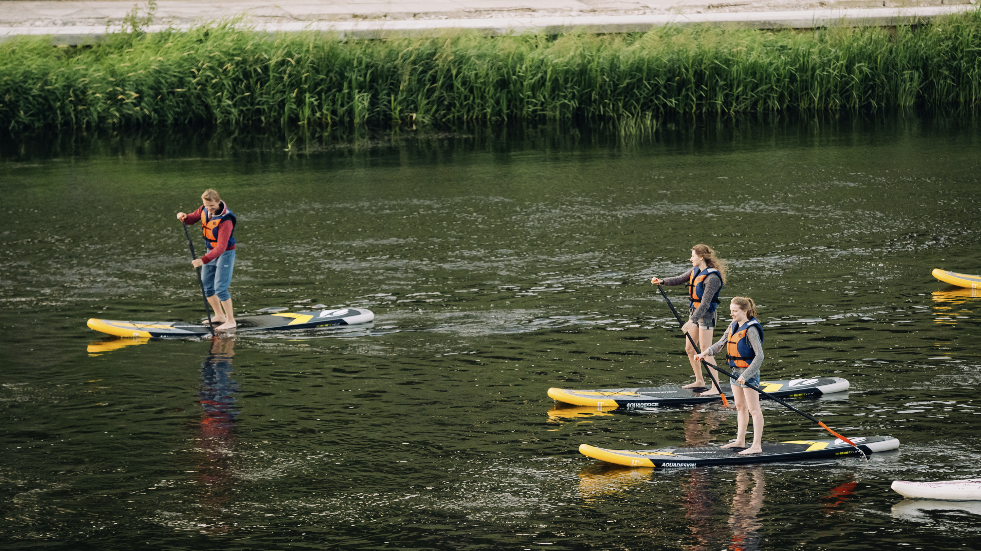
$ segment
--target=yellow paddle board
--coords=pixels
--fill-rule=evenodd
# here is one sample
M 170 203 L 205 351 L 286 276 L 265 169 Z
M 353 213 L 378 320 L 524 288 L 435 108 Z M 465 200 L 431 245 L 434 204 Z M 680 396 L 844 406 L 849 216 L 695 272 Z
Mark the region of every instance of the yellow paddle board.
M 938 269 L 934 269 L 932 275 L 939 280 L 960 287 L 976 289 L 981 287 L 981 276 L 957 273 Z

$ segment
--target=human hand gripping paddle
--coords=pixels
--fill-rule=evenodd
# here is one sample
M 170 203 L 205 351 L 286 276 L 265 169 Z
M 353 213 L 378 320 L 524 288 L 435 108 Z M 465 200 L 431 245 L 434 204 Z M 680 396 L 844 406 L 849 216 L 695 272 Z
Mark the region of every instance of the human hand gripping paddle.
M 206 312 L 208 319 L 208 326 L 211 332 L 213 338 L 216 336 L 211 317 L 209 307 L 202 280 L 200 267 L 195 268 L 201 290 Z M 180 222 L 184 230 L 185 235 L 187 239 L 192 259 L 192 261 L 197 259 L 194 249 L 193 244 L 187 229 L 187 225 L 181 219 Z
M 718 391 L 724 407 L 728 408 L 729 406 L 727 399 L 717 379 L 712 370 L 720 371 L 715 365 L 702 359 L 701 362 L 708 367 L 707 372 L 713 384 Z M 676 319 L 683 329 L 684 325 L 677 311 L 659 283 L 656 286 L 674 314 Z M 698 355 L 702 352 L 691 336 L 687 331 L 683 331 L 689 341 Z
M 855 448 L 867 462 L 868 459 L 863 450 L 850 440 L 831 429 L 827 425 L 816 418 L 795 408 L 781 399 L 766 393 L 758 387 L 747 382 L 745 386 L 755 391 L 763 397 L 773 400 L 780 404 L 814 422 L 840 440 Z M 733 380 L 737 379 L 732 373 L 708 362 L 700 358 L 701 362 L 710 368 L 729 377 Z M 681 320 L 673 305 L 659 284 L 658 283 L 657 287 L 680 323 Z M 688 337 L 698 354 L 701 353 L 689 334 Z

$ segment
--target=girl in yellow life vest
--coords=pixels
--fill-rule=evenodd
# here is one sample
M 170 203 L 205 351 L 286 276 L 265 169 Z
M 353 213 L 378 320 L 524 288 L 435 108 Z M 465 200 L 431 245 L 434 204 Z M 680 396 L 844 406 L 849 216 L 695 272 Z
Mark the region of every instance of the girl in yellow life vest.
M 733 320 L 720 340 L 695 357 L 699 360 L 726 350 L 731 373 L 736 378 L 732 383 L 733 396 L 737 412 L 737 434 L 735 440 L 721 447 L 726 448 L 745 448 L 739 454 L 753 454 L 762 452 L 761 447 L 764 422 L 758 393 L 746 385 L 760 386 L 760 367 L 764 358 L 762 344 L 764 336 L 762 327 L 757 318 L 756 306 L 752 299 L 747 297 L 736 297 L 731 300 L 730 313 Z M 750 416 L 753 421 L 753 444 L 747 448 L 744 442 Z
M 186 225 L 191 225 L 201 221 L 203 234 L 206 242 L 207 254 L 192 261 L 192 266 L 202 269 L 202 284 L 205 295 L 215 314 L 211 322 L 219 324 L 215 331 L 232 331 L 237 326 L 233 313 L 232 303 L 229 287 L 234 267 L 236 242 L 234 231 L 237 219 L 215 190 L 207 189 L 202 196 L 203 205 L 190 214 L 178 212 L 176 217 Z
M 706 384 L 701 363 L 695 359 L 696 351 L 691 342 L 696 342 L 702 351 L 713 343 L 713 333 L 716 323 L 719 294 L 726 281 L 727 267 L 724 261 L 716 257 L 714 250 L 702 243 L 692 247 L 691 258 L 692 268 L 679 276 L 660 279 L 655 276 L 650 283 L 670 286 L 684 284 L 688 284 L 688 293 L 690 301 L 689 320 L 683 325 L 682 330 L 691 336 L 691 340 L 686 339 L 685 348 L 695 376 L 695 381 L 682 388 L 710 387 L 700 396 L 718 395 L 718 391 L 714 386 Z M 708 357 L 707 361 L 715 365 L 714 358 Z

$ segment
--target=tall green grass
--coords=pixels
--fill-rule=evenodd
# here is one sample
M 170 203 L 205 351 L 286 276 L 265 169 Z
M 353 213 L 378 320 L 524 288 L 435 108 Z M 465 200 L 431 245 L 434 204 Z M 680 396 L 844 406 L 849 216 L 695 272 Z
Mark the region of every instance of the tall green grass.
M 679 113 L 722 113 L 936 107 L 981 107 L 981 11 L 975 11 L 898 29 L 839 27 L 806 32 L 773 32 L 705 26 L 668 27 L 634 35 L 527 35 L 490 38 L 464 32 L 433 38 L 381 40 L 345 40 L 314 33 L 267 35 L 239 29 L 227 21 L 183 32 L 113 34 L 105 43 L 83 48 L 53 48 L 47 38 L 22 38 L 0 44 L 0 125 L 14 131 L 51 127 L 132 127 L 212 124 L 230 128 L 405 123 L 421 124 L 516 120 L 612 120 L 624 133 L 643 129 L 662 116 Z

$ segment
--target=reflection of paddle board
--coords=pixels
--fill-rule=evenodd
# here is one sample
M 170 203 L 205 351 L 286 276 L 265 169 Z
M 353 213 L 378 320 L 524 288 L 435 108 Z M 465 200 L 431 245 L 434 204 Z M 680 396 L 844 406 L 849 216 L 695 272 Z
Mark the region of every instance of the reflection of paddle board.
M 968 501 L 981 500 L 981 479 L 971 479 L 967 480 L 955 480 L 926 482 L 894 481 L 891 486 L 893 490 L 907 498 L 914 498 L 953 501 Z
M 679 468 L 690 468 L 709 465 L 727 465 L 772 462 L 784 462 L 834 458 L 861 454 L 854 447 L 840 440 L 804 440 L 762 444 L 763 453 L 743 455 L 737 453 L 745 448 L 724 448 L 713 446 L 689 448 L 671 448 L 636 450 L 609 450 L 582 444 L 579 449 L 580 453 L 592 458 L 620 465 L 634 467 Z M 898 449 L 899 440 L 888 436 L 850 438 L 865 454 Z
M 650 483 L 652 470 L 648 469 L 630 468 L 604 463 L 594 463 L 579 473 L 579 486 L 580 494 L 583 499 L 599 498 L 616 494 L 636 485 Z
M 374 316 L 371 311 L 362 309 L 344 308 L 345 309 L 298 312 L 287 312 L 265 315 L 238 317 L 236 321 L 238 325 L 235 332 L 239 334 L 248 332 L 292 330 L 366 323 L 372 321 Z M 209 335 L 210 331 L 206 325 L 177 322 L 157 322 L 101 320 L 92 318 L 88 322 L 88 326 L 97 331 L 123 337 L 183 337 Z
M 954 288 L 949 290 L 937 291 L 932 292 L 931 295 L 934 302 L 941 303 L 962 304 L 968 302 L 968 298 L 976 298 L 981 296 L 981 288 Z
M 573 390 L 554 388 L 549 389 L 548 395 L 558 401 L 580 406 L 588 406 L 609 410 L 618 408 L 631 409 L 705 403 L 719 401 L 719 396 L 699 397 L 697 391 L 683 388 L 679 385 L 664 385 L 655 387 L 583 390 Z M 766 393 L 779 398 L 791 397 L 818 396 L 848 390 L 849 382 L 843 378 L 833 377 L 815 378 L 760 382 L 759 388 Z M 730 384 L 719 382 L 724 394 L 731 400 L 732 394 Z
M 968 288 L 981 288 L 981 276 L 957 273 L 938 269 L 934 269 L 931 274 L 939 280 L 956 286 Z
M 613 415 L 612 413 L 601 411 L 594 407 L 569 406 L 561 403 L 559 406 L 552 409 L 547 412 L 550 421 L 579 420 L 590 417 L 603 416 L 609 416 Z
M 931 517 L 927 514 L 932 511 L 943 512 L 961 512 L 976 515 L 981 515 L 981 501 L 956 501 L 909 499 L 904 500 L 892 506 L 891 512 L 894 517 L 910 520 L 929 521 Z
M 90 343 L 87 347 L 87 353 L 91 356 L 96 356 L 128 346 L 144 344 L 150 341 L 144 337 L 136 338 L 119 338 L 106 341 L 95 341 Z

